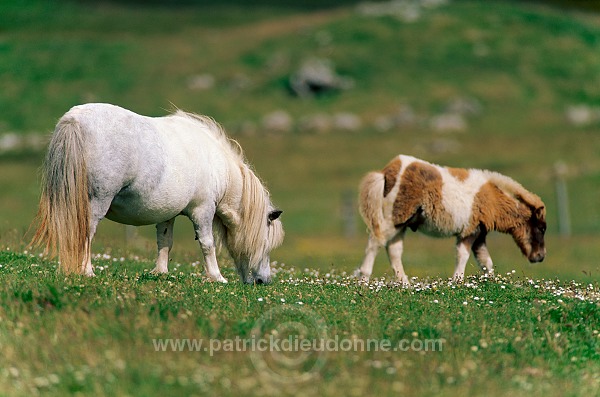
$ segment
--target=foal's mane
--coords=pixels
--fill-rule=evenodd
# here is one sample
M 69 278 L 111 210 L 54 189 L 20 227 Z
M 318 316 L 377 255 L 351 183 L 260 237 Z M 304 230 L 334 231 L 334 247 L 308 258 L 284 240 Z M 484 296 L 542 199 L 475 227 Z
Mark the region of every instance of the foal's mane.
M 536 209 L 544 206 L 544 205 L 540 197 L 524 188 L 521 184 L 509 177 L 492 171 L 485 171 L 490 182 L 494 183 L 499 188 L 510 196 L 515 198 L 533 208 Z
M 237 264 L 241 263 L 245 257 L 251 270 L 256 269 L 260 263 L 260 259 L 273 248 L 281 244 L 284 234 L 280 220 L 273 221 L 270 228 L 267 222 L 267 214 L 272 210 L 269 192 L 247 162 L 242 149 L 238 142 L 228 136 L 220 124 L 210 117 L 199 115 L 178 110 L 174 115 L 186 118 L 201 124 L 230 156 L 237 161 L 242 175 L 241 199 L 239 215 L 241 219 L 234 228 L 229 229 L 219 224 L 217 230 Z

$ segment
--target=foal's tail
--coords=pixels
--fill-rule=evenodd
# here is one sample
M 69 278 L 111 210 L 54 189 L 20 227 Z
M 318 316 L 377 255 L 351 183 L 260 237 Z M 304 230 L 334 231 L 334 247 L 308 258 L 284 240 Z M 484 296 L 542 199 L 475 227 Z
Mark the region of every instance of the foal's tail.
M 380 172 L 370 172 L 361 181 L 359 189 L 359 211 L 364 221 L 374 237 L 381 242 L 385 239 L 382 235 L 381 227 L 384 221 L 383 210 L 384 175 Z
M 39 225 L 30 245 L 39 246 L 45 246 L 45 252 L 55 256 L 58 250 L 61 270 L 67 273 L 81 273 L 83 261 L 89 253 L 88 239 L 89 235 L 90 209 L 88 194 L 88 185 L 86 164 L 84 155 L 83 140 L 80 124 L 72 117 L 66 116 L 61 119 L 57 125 L 51 141 L 42 171 L 42 190 L 37 217 Z

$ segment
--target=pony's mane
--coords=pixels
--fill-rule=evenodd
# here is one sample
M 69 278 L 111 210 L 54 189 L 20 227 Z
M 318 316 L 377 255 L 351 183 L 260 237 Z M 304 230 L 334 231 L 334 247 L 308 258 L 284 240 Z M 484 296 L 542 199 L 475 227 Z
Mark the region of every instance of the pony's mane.
M 241 163 L 245 163 L 245 159 L 243 151 L 239 143 L 227 135 L 223 127 L 211 117 L 183 111 L 184 110 L 178 110 L 172 115 L 186 118 L 189 120 L 196 122 L 202 125 L 218 143 L 222 146 L 225 151 L 231 155 Z
M 492 171 L 484 171 L 489 181 L 495 184 L 499 188 L 510 196 L 515 198 L 534 208 L 544 207 L 544 205 L 540 197 L 524 188 L 521 184 L 509 177 Z
M 248 166 L 241 167 L 243 184 L 240 214 L 241 221 L 234 232 L 228 234 L 228 246 L 234 256 L 241 254 L 248 258 L 250 269 L 256 269 L 261 258 L 269 251 L 282 243 L 284 235 L 282 225 L 279 220 L 272 221 L 270 227 L 267 221 L 267 214 L 273 209 L 268 192 L 259 179 Z
M 267 222 L 267 214 L 273 209 L 268 191 L 246 161 L 241 147 L 238 142 L 228 136 L 220 124 L 210 117 L 195 114 L 177 110 L 174 116 L 180 116 L 201 124 L 222 147 L 228 153 L 238 162 L 242 177 L 241 199 L 238 224 L 234 228 L 228 229 L 222 224 L 216 223 L 216 231 L 222 241 L 226 243 L 228 249 L 237 264 L 243 263 L 243 258 L 247 258 L 249 268 L 254 270 L 258 267 L 261 258 L 269 251 L 282 243 L 284 234 L 281 222 L 277 220 L 273 221 L 270 228 Z M 250 269 L 241 269 L 245 271 Z

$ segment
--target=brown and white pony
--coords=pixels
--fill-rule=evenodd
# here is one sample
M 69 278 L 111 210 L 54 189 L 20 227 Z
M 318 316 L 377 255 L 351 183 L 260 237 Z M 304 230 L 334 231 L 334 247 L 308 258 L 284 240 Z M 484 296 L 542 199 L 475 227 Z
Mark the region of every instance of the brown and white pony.
M 483 170 L 442 167 L 410 156 L 400 155 L 389 162 L 382 171 L 368 173 L 360 183 L 359 204 L 360 213 L 369 230 L 369 239 L 362 265 L 356 270 L 355 275 L 365 280 L 370 277 L 375 257 L 379 248 L 385 246 L 392 266 L 399 281 L 408 284 L 408 278 L 404 271 L 401 258 L 405 233 L 408 228 L 436 237 L 457 236 L 457 256 L 453 280 L 460 280 L 464 278 L 466 263 L 472 250 L 483 272 L 493 274 L 493 264 L 486 246 L 487 232 L 496 231 L 510 234 L 530 263 L 541 262 L 546 254 L 544 236 L 546 230 L 545 207 L 541 199 L 510 178 L 495 172 Z

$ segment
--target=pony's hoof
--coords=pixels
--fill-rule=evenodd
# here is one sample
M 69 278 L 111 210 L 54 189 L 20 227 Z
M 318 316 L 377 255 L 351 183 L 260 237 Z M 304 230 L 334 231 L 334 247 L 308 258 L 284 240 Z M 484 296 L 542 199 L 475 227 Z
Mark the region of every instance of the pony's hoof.
M 164 274 L 168 273 L 168 270 L 166 269 L 155 268 L 150 271 L 151 274 L 156 275 Z
M 359 269 L 356 269 L 353 274 L 352 277 L 358 279 L 358 281 L 364 282 L 368 282 L 370 278 L 370 275 L 367 275 L 363 273 L 362 272 L 359 267 Z
M 208 277 L 210 281 L 222 283 L 228 283 L 228 280 L 223 277 L 223 276 L 219 274 L 218 276 L 211 276 L 209 275 Z

